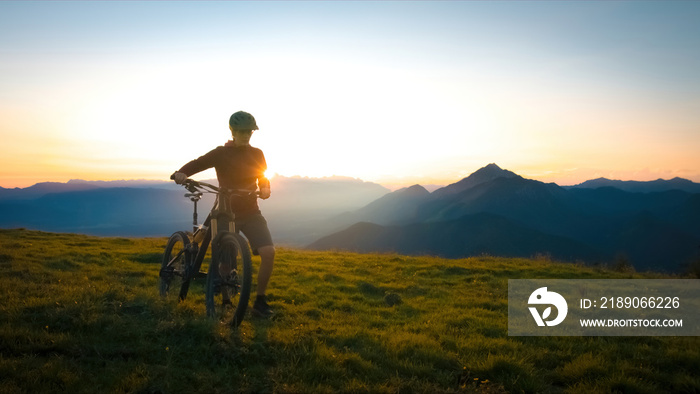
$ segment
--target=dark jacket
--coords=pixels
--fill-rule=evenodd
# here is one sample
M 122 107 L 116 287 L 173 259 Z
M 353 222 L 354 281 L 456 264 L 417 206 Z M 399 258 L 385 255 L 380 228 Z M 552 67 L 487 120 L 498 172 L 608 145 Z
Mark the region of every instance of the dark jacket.
M 219 146 L 206 154 L 184 165 L 179 172 L 185 173 L 188 177 L 210 168 L 215 168 L 220 187 L 229 189 L 254 191 L 259 187 L 269 187 L 269 181 L 264 175 L 267 165 L 263 153 L 260 149 L 249 146 L 237 147 L 227 144 L 227 146 Z M 237 216 L 260 212 L 255 195 L 250 198 L 233 200 L 233 211 Z

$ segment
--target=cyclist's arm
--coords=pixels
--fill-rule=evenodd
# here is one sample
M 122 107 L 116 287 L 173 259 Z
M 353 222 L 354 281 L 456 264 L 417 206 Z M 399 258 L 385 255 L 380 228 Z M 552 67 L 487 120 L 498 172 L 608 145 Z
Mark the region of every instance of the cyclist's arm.
M 260 198 L 265 199 L 269 198 L 271 193 L 270 183 L 269 179 L 265 177 L 263 172 L 263 175 L 258 176 L 258 187 L 260 191 L 259 196 L 260 194 Z
M 176 183 L 181 183 L 189 177 L 202 171 L 206 170 L 215 166 L 218 148 L 215 149 L 200 157 L 189 162 L 183 166 L 177 171 L 171 175 L 171 179 L 175 180 Z
M 263 154 L 260 150 L 261 156 L 261 161 L 262 165 L 258 177 L 259 197 L 262 199 L 266 199 L 270 197 L 271 193 L 270 183 L 269 179 L 265 177 L 265 172 L 267 169 L 267 165 Z
M 258 179 L 258 183 L 259 187 L 260 190 L 259 195 L 261 199 L 265 199 L 269 198 L 271 194 L 270 183 L 268 179 L 263 177 Z

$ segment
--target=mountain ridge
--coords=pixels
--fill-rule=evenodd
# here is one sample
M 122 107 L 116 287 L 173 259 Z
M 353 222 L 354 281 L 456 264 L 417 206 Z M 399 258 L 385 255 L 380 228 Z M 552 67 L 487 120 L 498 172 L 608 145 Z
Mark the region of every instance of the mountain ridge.
M 55 182 L 51 181 L 39 182 L 27 187 L 22 188 L 18 187 L 8 188 L 0 186 L 0 199 L 4 199 L 8 193 L 24 193 L 29 194 L 33 197 L 51 192 L 73 191 L 92 188 L 135 187 L 145 187 L 177 189 L 177 185 L 170 181 L 160 180 L 134 179 L 114 180 L 110 181 L 96 180 L 71 179 L 66 182 Z M 676 177 L 667 180 L 660 178 L 652 181 L 616 180 L 601 177 L 573 185 L 558 185 L 566 190 L 579 188 L 592 189 L 603 187 L 614 187 L 621 190 L 635 192 L 651 192 L 671 190 L 680 190 L 692 193 L 700 193 L 700 184 L 684 178 Z M 485 174 L 489 174 L 493 180 L 498 177 L 521 177 L 508 170 L 504 170 L 494 163 L 490 163 L 466 177 L 451 184 L 436 188 L 432 193 L 438 192 L 438 194 L 447 193 L 453 187 L 462 191 L 462 187 L 466 185 L 472 186 L 479 183 L 483 183 L 484 179 L 475 180 Z M 277 175 L 273 180 L 278 179 L 317 182 L 347 182 L 380 184 L 365 181 L 359 178 L 340 176 L 314 178 L 299 176 L 283 176 Z M 427 190 L 423 185 L 417 184 L 394 190 L 399 191 L 410 187 L 419 186 Z M 217 184 L 216 178 L 201 181 Z
M 698 195 L 676 189 L 665 183 L 671 190 L 646 192 L 630 192 L 607 186 L 596 188 L 565 188 L 557 185 L 524 178 L 491 163 L 458 182 L 435 191 L 410 205 L 400 205 L 400 194 L 389 194 L 354 213 L 357 222 L 371 222 L 378 226 L 364 226 L 373 236 L 366 238 L 353 234 L 364 228 L 352 226 L 353 213 L 346 213 L 344 219 L 351 226 L 309 244 L 310 249 L 335 248 L 356 251 L 376 251 L 412 253 L 422 249 L 443 257 L 467 257 L 477 249 L 467 247 L 474 241 L 463 237 L 464 233 L 479 238 L 481 229 L 488 232 L 493 240 L 485 252 L 495 255 L 511 255 L 513 250 L 534 252 L 531 245 L 540 245 L 537 253 L 546 253 L 573 261 L 604 262 L 625 256 L 639 269 L 678 271 L 682 265 L 696 257 L 700 240 L 700 228 L 692 227 L 693 218 L 700 218 L 700 199 Z M 392 215 L 383 215 L 371 206 L 378 205 L 394 210 Z M 540 244 L 523 235 L 528 232 L 548 241 Z M 489 216 L 498 226 L 490 228 L 483 221 Z M 441 234 L 442 249 L 436 246 L 435 234 Z M 567 255 L 560 245 L 568 245 L 571 253 Z
M 638 181 L 630 180 L 626 181 L 618 180 L 613 180 L 602 177 L 597 179 L 588 180 L 576 185 L 570 186 L 565 186 L 565 188 L 589 188 L 612 187 L 625 191 L 645 193 L 672 190 L 679 190 L 691 193 L 700 193 L 700 183 L 696 183 L 690 180 L 678 177 L 666 180 L 661 178 L 650 181 Z
M 486 166 L 479 169 L 468 176 L 452 184 L 436 190 L 432 194 L 436 197 L 445 197 L 454 194 L 460 193 L 478 185 L 499 178 L 508 178 L 519 177 L 518 175 L 510 171 L 501 169 L 496 163 L 491 163 Z
M 561 237 L 543 233 L 517 224 L 502 216 L 482 212 L 443 222 L 423 222 L 406 225 L 384 226 L 368 222 L 359 222 L 342 231 L 322 238 L 309 245 L 308 249 L 317 250 L 338 249 L 364 253 L 379 252 L 389 252 L 413 255 L 421 255 L 426 254 L 449 258 L 458 258 L 485 254 L 492 255 L 497 250 L 500 257 L 509 257 L 534 256 L 540 254 L 545 254 L 564 261 L 573 261 L 583 256 L 588 259 L 597 259 L 601 257 L 598 252 L 584 244 Z M 505 245 L 496 245 L 501 241 L 492 234 L 508 233 L 509 242 Z
M 106 236 L 166 236 L 177 230 L 188 230 L 192 228 L 192 204 L 189 199 L 183 197 L 187 190 L 173 182 L 141 182 L 121 181 L 111 182 L 74 180 L 67 183 L 43 183 L 22 189 L 0 189 L 0 228 L 13 228 L 20 227 L 45 231 L 70 232 Z M 303 245 L 333 230 L 322 228 L 323 220 L 343 212 L 358 209 L 389 192 L 387 188 L 372 182 L 367 182 L 354 178 L 299 178 L 275 177 L 273 181 L 273 198 L 258 201 L 265 214 L 276 242 L 293 245 Z M 198 203 L 200 224 L 213 204 L 213 195 L 205 193 L 203 200 Z M 216 180 L 202 180 L 209 183 L 217 184 Z M 120 187 L 125 183 L 135 187 Z M 149 215 L 151 210 L 157 215 Z
M 690 259 L 697 258 L 700 238 L 700 194 L 679 190 L 674 183 L 654 181 L 654 192 L 626 191 L 611 186 L 565 187 L 526 178 L 491 163 L 459 181 L 431 192 L 421 185 L 413 185 L 391 192 L 381 185 L 352 178 L 273 178 L 273 198 L 259 202 L 278 245 L 303 246 L 345 230 L 357 222 L 373 222 L 398 236 L 412 231 L 425 234 L 426 240 L 438 233 L 449 242 L 451 234 L 440 231 L 441 224 L 455 233 L 477 234 L 474 229 L 489 229 L 483 222 L 487 216 L 496 223 L 487 232 L 494 240 L 488 253 L 496 255 L 514 250 L 528 250 L 527 245 L 513 246 L 513 242 L 527 238 L 519 236 L 524 228 L 548 242 L 555 254 L 567 257 L 556 244 L 570 244 L 575 252 L 569 257 L 574 261 L 599 256 L 596 261 L 610 261 L 620 255 L 628 256 L 638 269 L 654 268 L 675 271 Z M 141 236 L 166 236 L 176 230 L 191 229 L 192 205 L 183 195 L 185 190 L 169 181 L 90 181 L 72 180 L 66 183 L 45 182 L 23 189 L 0 189 L 0 228 L 22 227 L 46 231 L 75 232 L 96 235 Z M 206 199 L 200 203 L 200 223 L 212 202 Z M 438 255 L 454 255 L 453 250 L 432 248 L 425 248 Z M 422 237 L 414 237 L 410 248 L 417 249 Z M 480 221 L 469 224 L 465 217 Z M 694 184 L 681 178 L 680 183 Z

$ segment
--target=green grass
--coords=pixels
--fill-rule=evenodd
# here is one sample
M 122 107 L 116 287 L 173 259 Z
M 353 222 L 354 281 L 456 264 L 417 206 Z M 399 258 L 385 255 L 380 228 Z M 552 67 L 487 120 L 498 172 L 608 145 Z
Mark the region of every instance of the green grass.
M 206 317 L 202 284 L 193 285 L 188 300 L 181 304 L 161 300 L 156 289 L 161 254 L 167 239 L 103 238 L 22 230 L 0 230 L 0 393 L 75 392 L 211 393 L 248 392 L 607 392 L 700 392 L 700 340 L 696 337 L 507 337 L 507 280 L 518 278 L 659 278 L 654 274 L 620 273 L 599 268 L 552 262 L 545 259 L 515 259 L 484 257 L 455 260 L 429 257 L 304 251 L 280 248 L 268 296 L 278 315 L 271 321 L 247 318 L 237 330 Z

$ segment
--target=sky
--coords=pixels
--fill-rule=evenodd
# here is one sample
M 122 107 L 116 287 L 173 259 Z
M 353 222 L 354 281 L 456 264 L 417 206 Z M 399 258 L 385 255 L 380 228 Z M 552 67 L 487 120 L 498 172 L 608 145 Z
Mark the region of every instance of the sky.
M 0 2 L 0 187 L 26 187 L 44 181 L 142 179 L 166 180 L 178 167 L 231 139 L 227 121 L 232 112 L 244 110 L 254 114 L 260 127 L 250 142 L 265 151 L 270 175 L 321 177 L 348 176 L 395 187 L 407 184 L 451 184 L 491 162 L 531 179 L 569 185 L 600 177 L 627 180 L 669 179 L 677 176 L 700 181 L 700 2 L 680 1 L 515 2 L 447 1 L 173 2 Z M 194 177 L 205 180 L 215 175 L 211 169 Z

